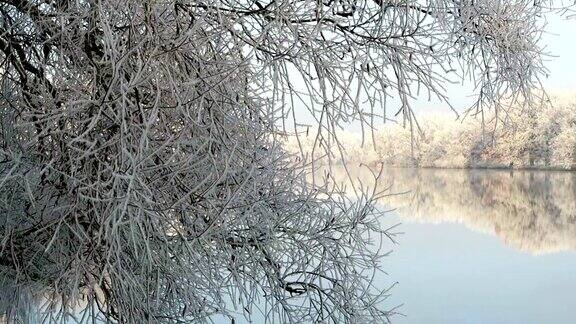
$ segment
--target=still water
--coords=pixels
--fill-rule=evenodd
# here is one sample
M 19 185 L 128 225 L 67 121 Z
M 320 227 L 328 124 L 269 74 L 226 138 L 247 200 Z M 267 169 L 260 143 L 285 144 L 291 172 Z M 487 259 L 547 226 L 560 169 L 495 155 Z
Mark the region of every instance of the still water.
M 562 324 L 576 323 L 576 173 L 531 171 L 438 170 L 393 169 L 386 171 L 380 181 L 384 185 L 391 185 L 390 193 L 406 193 L 387 197 L 381 200 L 382 207 L 395 210 L 386 214 L 382 220 L 386 225 L 401 224 L 396 230 L 403 233 L 395 238 L 399 243 L 392 246 L 393 253 L 385 260 L 384 268 L 388 274 L 381 282 L 397 281 L 398 285 L 392 290 L 391 303 L 403 304 L 399 311 L 406 315 L 393 318 L 393 323 L 509 323 Z M 369 182 L 370 175 L 358 172 L 354 176 Z

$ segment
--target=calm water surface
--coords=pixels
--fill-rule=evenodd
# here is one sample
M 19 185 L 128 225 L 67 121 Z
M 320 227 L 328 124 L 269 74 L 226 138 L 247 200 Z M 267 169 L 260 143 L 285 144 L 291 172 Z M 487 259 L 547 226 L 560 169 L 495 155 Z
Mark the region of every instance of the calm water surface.
M 392 192 L 397 193 L 410 190 L 405 194 L 388 197 L 381 202 L 384 207 L 397 209 L 382 220 L 387 224 L 402 223 L 397 230 L 404 233 L 396 238 L 399 244 L 392 247 L 394 251 L 383 266 L 389 275 L 381 280 L 385 285 L 392 280 L 400 283 L 392 290 L 391 303 L 404 303 L 399 311 L 406 315 L 394 318 L 393 323 L 570 323 L 576 323 L 576 173 L 560 172 L 429 170 L 388 170 L 381 182 L 392 185 Z

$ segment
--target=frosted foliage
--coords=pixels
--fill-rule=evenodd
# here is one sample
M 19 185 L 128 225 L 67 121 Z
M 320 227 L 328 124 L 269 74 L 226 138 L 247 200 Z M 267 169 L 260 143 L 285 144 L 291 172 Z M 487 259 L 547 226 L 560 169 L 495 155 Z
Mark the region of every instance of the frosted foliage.
M 38 303 L 37 321 L 70 323 L 98 318 L 125 323 L 200 322 L 215 316 L 285 322 L 381 323 L 387 321 L 393 305 L 384 304 L 388 286 L 375 287 L 371 279 L 381 266 L 379 245 L 387 233 L 379 228 L 373 200 L 382 194 L 378 188 L 359 190 L 353 200 L 332 185 L 315 186 L 306 182 L 307 165 L 339 143 L 337 131 L 346 121 L 359 120 L 364 127 L 373 125 L 375 118 L 399 114 L 411 131 L 417 127 L 409 101 L 420 93 L 445 99 L 443 87 L 449 78 L 471 77 L 478 88 L 477 111 L 513 93 L 528 98 L 543 71 L 538 40 L 542 21 L 537 18 L 550 10 L 550 2 L 508 1 L 503 2 L 342 0 L 214 1 L 129 0 L 75 1 L 0 0 L 0 288 L 0 304 L 7 320 L 26 321 L 30 299 Z M 318 127 L 310 155 L 292 154 L 280 147 L 279 135 L 302 131 L 300 113 L 307 111 Z M 401 106 L 388 111 L 385 98 L 392 94 L 401 100 Z
M 384 127 L 374 132 L 374 142 L 361 143 L 361 135 L 343 131 L 339 136 L 342 146 L 347 147 L 345 156 L 337 162 L 360 163 L 373 166 L 381 164 L 400 167 L 465 168 L 511 168 L 576 170 L 576 98 L 572 95 L 552 95 L 550 102 L 543 102 L 539 107 L 538 112 L 524 110 L 522 106 L 513 106 L 498 118 L 487 118 L 483 124 L 480 118 L 469 117 L 463 120 L 457 120 L 446 114 L 430 114 L 419 119 L 422 124 L 422 134 L 415 137 L 409 130 L 397 125 Z M 304 152 L 311 153 L 313 146 L 313 137 L 300 138 Z M 296 138 L 286 139 L 286 149 L 297 151 Z M 339 150 L 335 147 L 331 147 L 335 153 Z

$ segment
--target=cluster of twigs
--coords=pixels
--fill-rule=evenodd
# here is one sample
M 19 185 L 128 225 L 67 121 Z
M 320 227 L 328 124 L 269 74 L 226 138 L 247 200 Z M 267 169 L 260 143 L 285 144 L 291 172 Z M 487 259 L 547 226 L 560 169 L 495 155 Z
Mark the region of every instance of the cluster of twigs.
M 383 194 L 376 189 L 349 201 L 334 184 L 308 184 L 306 163 L 299 162 L 280 148 L 278 137 L 300 129 L 295 107 L 302 104 L 317 121 L 319 152 L 338 142 L 334 131 L 344 122 L 357 118 L 365 126 L 390 113 L 375 111 L 394 90 L 402 101 L 399 112 L 411 126 L 415 122 L 408 101 L 421 90 L 444 99 L 445 73 L 464 65 L 466 75 L 477 76 L 481 103 L 511 92 L 529 93 L 542 69 L 536 40 L 539 33 L 537 18 L 544 5 L 523 0 L 497 1 L 270 0 L 266 1 L 0 0 L 0 126 L 0 280 L 12 302 L 0 302 L 8 320 L 25 321 L 24 302 L 33 297 L 40 302 L 38 319 L 53 322 L 100 318 L 124 323 L 209 321 L 212 315 L 258 317 L 277 322 L 384 322 L 391 313 L 382 306 L 387 287 L 374 287 L 373 274 L 379 267 L 378 243 L 386 233 L 378 225 L 373 199 Z M 285 125 L 292 114 L 293 128 Z

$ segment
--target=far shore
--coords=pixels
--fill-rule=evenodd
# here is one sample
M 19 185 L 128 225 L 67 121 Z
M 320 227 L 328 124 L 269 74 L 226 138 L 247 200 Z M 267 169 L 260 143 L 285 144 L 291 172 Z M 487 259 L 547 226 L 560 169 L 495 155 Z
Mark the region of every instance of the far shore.
M 511 171 L 544 171 L 567 172 L 576 172 L 576 166 L 571 168 L 558 167 L 552 166 L 548 167 L 536 166 L 514 166 L 492 165 L 470 166 L 409 166 L 387 165 L 383 166 L 387 168 L 410 169 L 425 169 L 448 170 L 488 170 Z

